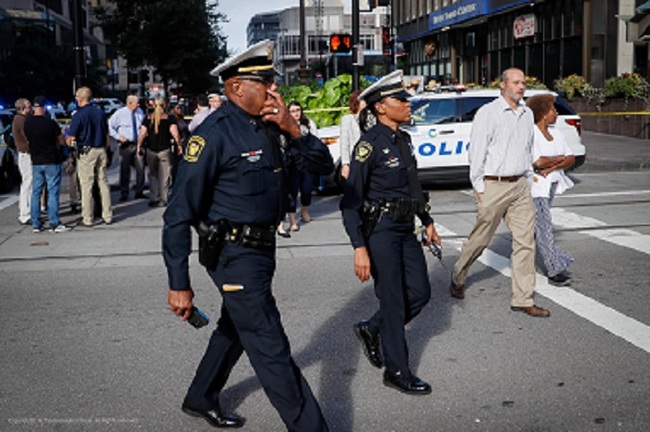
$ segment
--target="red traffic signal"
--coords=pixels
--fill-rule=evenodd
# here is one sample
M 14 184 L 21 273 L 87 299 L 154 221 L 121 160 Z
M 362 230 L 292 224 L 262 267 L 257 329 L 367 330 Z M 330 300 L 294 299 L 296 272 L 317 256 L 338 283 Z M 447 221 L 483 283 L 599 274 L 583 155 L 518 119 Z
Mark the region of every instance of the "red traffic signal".
M 329 41 L 330 51 L 332 53 L 350 53 L 352 46 L 352 37 L 348 34 L 332 34 Z

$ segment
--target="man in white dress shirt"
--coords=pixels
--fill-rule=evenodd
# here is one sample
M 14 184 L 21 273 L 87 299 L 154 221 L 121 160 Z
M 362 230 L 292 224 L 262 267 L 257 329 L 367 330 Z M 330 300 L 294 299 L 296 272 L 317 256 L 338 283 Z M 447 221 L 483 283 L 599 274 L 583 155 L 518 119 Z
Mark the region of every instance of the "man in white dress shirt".
M 536 277 L 534 232 L 536 212 L 532 199 L 528 179 L 532 174 L 532 156 L 534 133 L 534 120 L 532 111 L 522 102 L 526 85 L 524 72 L 513 67 L 504 71 L 501 78 L 501 96 L 480 108 L 474 119 L 470 140 L 469 156 L 470 164 L 470 180 L 475 192 L 477 204 L 477 220 L 462 249 L 460 256 L 453 269 L 450 290 L 452 297 L 464 299 L 465 283 L 470 267 L 489 244 L 502 218 L 513 236 L 511 260 L 512 276 L 511 310 L 520 311 L 535 317 L 549 317 L 551 312 L 534 304 L 533 297 Z

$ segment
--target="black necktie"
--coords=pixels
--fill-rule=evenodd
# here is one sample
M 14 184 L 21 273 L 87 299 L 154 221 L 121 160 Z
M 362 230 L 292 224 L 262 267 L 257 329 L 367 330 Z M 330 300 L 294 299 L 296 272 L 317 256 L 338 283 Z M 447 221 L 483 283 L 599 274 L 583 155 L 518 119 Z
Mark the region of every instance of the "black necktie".
M 276 223 L 276 227 L 284 217 L 287 211 L 289 198 L 288 197 L 288 191 L 286 179 L 286 173 L 284 167 L 282 150 L 278 141 L 278 139 L 273 137 L 267 125 L 260 121 L 258 126 L 262 127 L 272 150 L 272 155 L 274 168 L 274 172 L 278 180 L 278 207 L 279 212 Z
M 133 142 L 136 143 L 137 143 L 138 132 L 137 129 L 136 116 L 135 111 L 136 110 L 132 111 L 132 120 L 133 138 Z
M 410 146 L 398 130 L 396 133 L 396 140 L 398 143 L 402 160 L 406 163 L 409 185 L 410 192 L 412 199 L 418 203 L 418 212 L 422 211 L 425 207 L 425 201 L 420 182 L 417 175 L 417 171 L 415 159 L 412 154 Z

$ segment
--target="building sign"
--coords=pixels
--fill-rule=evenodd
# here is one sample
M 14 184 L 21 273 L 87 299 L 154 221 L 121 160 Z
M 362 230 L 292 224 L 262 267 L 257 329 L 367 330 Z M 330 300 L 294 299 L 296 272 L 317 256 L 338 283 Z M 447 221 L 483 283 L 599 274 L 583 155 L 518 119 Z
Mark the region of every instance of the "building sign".
M 485 14 L 487 10 L 487 0 L 464 0 L 429 14 L 429 30 L 435 30 L 461 22 Z
M 536 22 L 535 15 L 531 13 L 531 14 L 520 15 L 515 18 L 513 25 L 513 35 L 514 39 L 519 39 L 527 37 L 534 36 L 535 32 Z
M 440 9 L 429 14 L 429 26 L 428 31 L 439 30 L 445 27 L 472 19 L 473 18 L 507 10 L 525 4 L 529 4 L 532 0 L 461 0 L 458 2 Z M 405 35 L 407 37 L 401 37 L 401 39 L 410 39 Z

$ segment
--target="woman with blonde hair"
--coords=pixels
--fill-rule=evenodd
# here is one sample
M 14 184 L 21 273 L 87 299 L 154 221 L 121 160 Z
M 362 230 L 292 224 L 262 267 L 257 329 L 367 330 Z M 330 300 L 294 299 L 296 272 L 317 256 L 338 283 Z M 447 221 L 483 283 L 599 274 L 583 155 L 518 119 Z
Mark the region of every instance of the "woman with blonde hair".
M 172 159 L 171 148 L 175 141 L 176 146 L 182 145 L 176 122 L 166 113 L 166 102 L 161 98 L 155 98 L 154 103 L 154 111 L 148 118 L 143 121 L 138 139 L 138 151 L 140 155 L 144 145 L 146 149 L 146 159 L 149 172 L 149 207 L 163 207 L 167 205 L 171 177 Z

